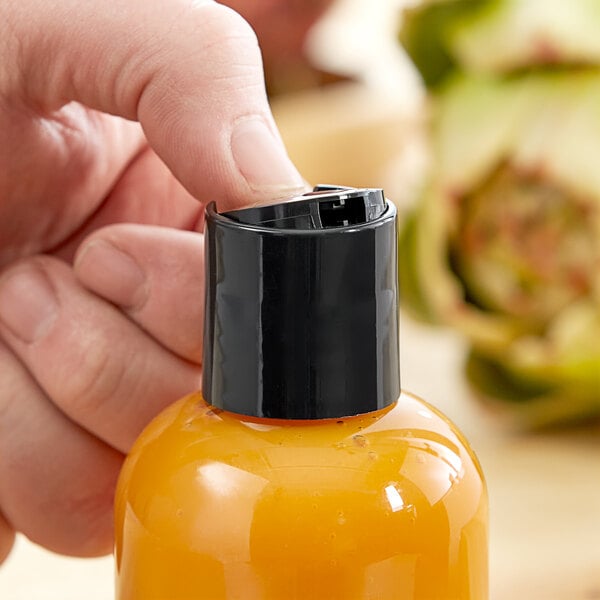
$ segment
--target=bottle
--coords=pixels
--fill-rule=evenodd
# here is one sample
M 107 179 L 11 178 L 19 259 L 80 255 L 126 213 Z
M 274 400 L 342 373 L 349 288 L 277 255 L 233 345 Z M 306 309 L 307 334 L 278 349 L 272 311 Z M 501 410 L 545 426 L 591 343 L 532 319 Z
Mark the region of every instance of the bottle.
M 479 464 L 458 430 L 432 406 L 400 389 L 398 342 L 397 259 L 396 211 L 381 190 L 321 187 L 304 196 L 280 204 L 217 214 L 214 204 L 208 207 L 205 232 L 206 290 L 202 392 L 196 392 L 169 407 L 148 426 L 134 446 L 121 473 L 116 498 L 116 600 L 487 600 L 487 492 Z

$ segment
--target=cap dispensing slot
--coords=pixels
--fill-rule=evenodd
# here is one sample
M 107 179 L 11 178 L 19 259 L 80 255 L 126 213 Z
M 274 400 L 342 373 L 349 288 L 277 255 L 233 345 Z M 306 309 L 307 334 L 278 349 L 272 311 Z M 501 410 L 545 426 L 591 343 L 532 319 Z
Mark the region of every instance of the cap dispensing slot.
M 203 394 L 208 403 L 229 411 L 252 416 L 292 419 L 338 418 L 371 411 L 392 404 L 399 394 L 397 291 L 397 239 L 395 206 L 385 200 L 382 190 L 319 186 L 313 192 L 275 205 L 218 213 L 213 203 L 207 210 L 205 241 L 206 283 Z
M 386 202 L 381 189 L 361 189 L 343 188 L 333 189 L 328 186 L 318 186 L 314 191 L 292 200 L 278 204 L 227 212 L 222 215 L 241 224 L 254 225 L 276 229 L 303 230 L 323 229 L 364 224 L 382 216 L 386 209 Z

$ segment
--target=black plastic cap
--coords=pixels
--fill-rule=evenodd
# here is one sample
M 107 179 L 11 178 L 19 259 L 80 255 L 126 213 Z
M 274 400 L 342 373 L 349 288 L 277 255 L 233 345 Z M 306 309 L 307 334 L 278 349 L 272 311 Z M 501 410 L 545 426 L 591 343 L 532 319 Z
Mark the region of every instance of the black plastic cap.
M 377 410 L 396 402 L 400 392 L 398 336 L 397 254 L 396 208 L 384 198 L 382 190 L 319 186 L 312 193 L 275 205 L 216 214 L 214 203 L 207 208 L 205 240 L 206 282 L 203 377 L 203 396 L 209 404 L 231 412 L 251 416 L 286 419 L 311 419 L 338 418 Z

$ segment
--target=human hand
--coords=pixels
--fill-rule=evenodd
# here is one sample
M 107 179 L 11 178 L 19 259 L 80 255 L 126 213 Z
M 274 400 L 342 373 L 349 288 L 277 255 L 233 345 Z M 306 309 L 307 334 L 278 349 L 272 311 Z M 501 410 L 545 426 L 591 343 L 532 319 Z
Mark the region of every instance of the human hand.
M 0 560 L 8 553 L 16 530 L 54 551 L 84 556 L 106 553 L 112 548 L 112 502 L 115 483 L 123 457 L 144 425 L 169 402 L 200 385 L 202 290 L 202 236 L 192 232 L 201 228 L 204 202 L 216 198 L 222 210 L 298 193 L 304 184 L 285 153 L 268 109 L 256 39 L 240 16 L 210 0 L 112 0 L 101 4 L 76 0 L 5 0 L 0 6 L 0 356 Z

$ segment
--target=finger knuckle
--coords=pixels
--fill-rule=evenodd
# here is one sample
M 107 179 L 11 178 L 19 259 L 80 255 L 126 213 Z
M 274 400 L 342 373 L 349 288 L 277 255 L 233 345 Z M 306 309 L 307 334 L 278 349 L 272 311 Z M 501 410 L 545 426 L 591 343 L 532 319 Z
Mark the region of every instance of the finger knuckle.
M 204 3 L 193 5 L 192 10 L 198 13 L 198 19 L 202 24 L 202 30 L 207 41 L 217 44 L 225 43 L 229 40 L 234 40 L 253 45 L 258 46 L 258 42 L 256 34 L 248 22 L 238 13 L 232 9 L 222 4 L 216 3 Z
M 120 356 L 116 349 L 103 340 L 94 340 L 78 353 L 78 359 L 70 369 L 59 378 L 60 397 L 65 405 L 65 410 L 78 419 L 95 421 L 103 416 L 104 409 L 110 400 L 122 393 L 127 384 L 128 378 L 129 361 Z

